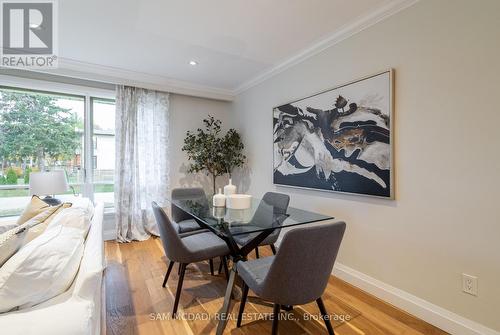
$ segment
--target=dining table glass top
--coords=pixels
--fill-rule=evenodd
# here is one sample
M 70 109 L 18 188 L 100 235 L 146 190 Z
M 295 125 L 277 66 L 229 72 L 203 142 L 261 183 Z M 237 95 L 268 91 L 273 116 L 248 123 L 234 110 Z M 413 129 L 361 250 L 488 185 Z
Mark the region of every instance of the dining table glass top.
M 289 206 L 286 210 L 276 207 L 264 200 L 252 197 L 250 207 L 245 209 L 232 209 L 224 207 L 214 207 L 212 203 L 212 197 L 183 197 L 185 198 L 168 199 L 171 203 L 192 216 L 204 226 L 217 233 L 223 235 L 230 234 L 234 236 L 265 231 L 317 222 L 334 219 L 334 217 L 300 209 Z

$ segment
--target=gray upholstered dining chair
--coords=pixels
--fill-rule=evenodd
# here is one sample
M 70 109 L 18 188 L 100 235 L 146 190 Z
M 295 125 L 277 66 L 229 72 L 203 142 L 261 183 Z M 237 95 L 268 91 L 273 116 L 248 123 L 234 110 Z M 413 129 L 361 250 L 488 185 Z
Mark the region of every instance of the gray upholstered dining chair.
M 201 227 L 192 216 L 176 206 L 172 202 L 171 209 L 172 220 L 178 224 L 178 231 L 181 237 L 183 237 L 203 232 L 209 232 L 209 230 Z M 196 199 L 201 204 L 206 204 L 208 208 L 207 198 L 203 188 L 196 187 L 192 188 L 174 188 L 171 193 L 171 200 L 181 200 L 186 199 L 191 200 Z M 210 271 L 213 276 L 214 274 L 214 268 L 213 259 L 209 260 Z M 223 260 L 220 261 L 219 273 L 220 273 L 223 265 Z M 179 271 L 180 273 L 180 266 Z
M 203 230 L 193 217 L 181 209 L 176 206 L 172 202 L 171 208 L 172 220 L 178 224 L 180 234 L 188 233 L 194 231 Z M 204 191 L 202 188 L 174 188 L 171 193 L 171 200 L 194 199 L 199 199 L 200 202 L 208 202 Z
M 170 261 L 162 286 L 165 287 L 173 266 L 176 261 L 180 264 L 180 270 L 178 283 L 173 310 L 173 314 L 176 314 L 183 283 L 185 271 L 188 264 L 212 259 L 217 257 L 224 258 L 230 253 L 226 243 L 222 239 L 210 232 L 204 232 L 183 237 L 178 234 L 178 225 L 170 220 L 164 211 L 156 202 L 152 202 L 153 211 L 159 228 L 160 236 L 163 246 L 165 254 Z M 225 268 L 227 274 L 227 268 Z
M 259 225 L 259 222 L 263 222 L 271 220 L 274 220 L 273 224 L 281 225 L 282 221 L 279 220 L 279 218 L 269 217 L 269 215 L 278 214 L 286 214 L 290 199 L 289 195 L 273 192 L 267 192 L 263 197 L 261 202 L 258 207 L 252 220 L 245 226 Z M 276 254 L 275 244 L 278 239 L 281 229 L 276 229 L 260 243 L 259 246 L 264 246 L 269 245 L 273 253 Z M 255 238 L 256 232 L 251 234 L 235 235 L 234 240 L 240 245 L 244 245 L 254 238 Z M 259 251 L 257 246 L 255 249 L 256 257 L 259 258 Z M 268 206 L 273 206 L 273 213 L 269 212 Z
M 334 334 L 329 318 L 321 297 L 328 283 L 344 233 L 346 226 L 345 222 L 338 222 L 298 228 L 291 230 L 285 234 L 277 254 L 273 256 L 247 261 L 236 262 L 236 269 L 243 282 L 243 293 L 238 316 L 237 327 L 241 327 L 241 317 L 244 310 L 249 288 L 261 298 L 274 303 L 272 334 L 277 334 L 278 326 L 278 319 L 281 305 L 301 305 L 316 301 L 328 331 L 330 335 Z

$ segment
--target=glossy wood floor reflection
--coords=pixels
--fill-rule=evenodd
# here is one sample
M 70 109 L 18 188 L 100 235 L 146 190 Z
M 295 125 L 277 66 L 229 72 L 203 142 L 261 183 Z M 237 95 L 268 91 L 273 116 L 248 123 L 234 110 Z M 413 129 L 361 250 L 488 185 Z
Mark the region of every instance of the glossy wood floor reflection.
M 216 315 L 222 304 L 226 283 L 224 275 L 211 276 L 208 263 L 190 264 L 186 271 L 179 309 L 184 318 L 175 320 L 170 319 L 178 279 L 176 266 L 171 275 L 166 288 L 161 287 L 166 268 L 165 259 L 159 238 L 152 238 L 144 242 L 136 242 L 125 244 L 110 242 L 105 243 L 107 266 L 104 279 L 105 287 L 106 307 L 103 311 L 105 320 L 105 333 L 109 335 L 136 334 L 178 334 L 215 334 L 217 322 Z M 401 334 L 420 334 L 429 335 L 446 333 L 359 290 L 336 278 L 332 277 L 323 297 L 327 310 L 334 320 L 332 322 L 337 335 L 364 334 L 382 335 Z M 239 301 L 233 301 L 231 312 L 235 319 L 228 322 L 225 334 L 271 334 L 271 320 L 272 306 L 252 297 L 251 290 L 245 309 L 245 319 L 241 328 L 236 328 L 236 317 L 239 305 Z M 317 320 L 319 312 L 315 303 L 302 306 L 296 306 L 290 314 L 282 314 L 287 319 L 279 322 L 279 334 L 328 334 L 322 320 Z M 261 255 L 271 254 L 268 248 L 260 247 Z M 214 265 L 217 270 L 218 261 Z

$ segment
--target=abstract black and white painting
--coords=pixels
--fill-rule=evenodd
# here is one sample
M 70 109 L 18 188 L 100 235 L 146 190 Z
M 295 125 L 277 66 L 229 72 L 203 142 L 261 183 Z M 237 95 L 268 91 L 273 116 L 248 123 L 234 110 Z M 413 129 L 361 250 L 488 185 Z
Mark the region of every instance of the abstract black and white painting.
M 273 108 L 274 154 L 274 166 L 273 179 L 275 184 L 383 197 L 393 199 L 391 126 L 392 114 L 392 69 L 294 102 Z

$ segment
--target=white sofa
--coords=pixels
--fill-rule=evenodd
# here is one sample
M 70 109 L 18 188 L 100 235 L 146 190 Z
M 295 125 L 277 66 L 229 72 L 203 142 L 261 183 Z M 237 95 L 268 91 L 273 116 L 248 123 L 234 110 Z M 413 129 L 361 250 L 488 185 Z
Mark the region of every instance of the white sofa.
M 95 207 L 90 229 L 86 239 L 83 255 L 77 275 L 70 288 L 65 292 L 34 307 L 13 312 L 0 314 L 0 333 L 12 335 L 45 335 L 95 335 L 101 333 L 101 309 L 106 307 L 102 305 L 102 283 L 103 271 L 105 266 L 102 221 L 103 223 L 103 204 L 99 203 Z

